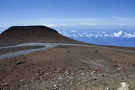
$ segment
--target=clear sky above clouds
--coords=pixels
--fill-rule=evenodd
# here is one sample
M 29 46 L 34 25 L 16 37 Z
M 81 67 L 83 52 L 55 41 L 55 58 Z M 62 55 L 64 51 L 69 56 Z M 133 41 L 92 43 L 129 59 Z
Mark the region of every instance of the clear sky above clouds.
M 1 0 L 0 3 L 0 26 L 22 25 L 38 25 L 43 24 L 41 25 L 56 26 L 74 26 L 81 25 L 86 26 L 84 25 L 91 26 L 97 26 L 95 27 L 103 26 L 101 27 L 110 26 L 125 26 L 134 27 L 135 25 L 135 0 Z

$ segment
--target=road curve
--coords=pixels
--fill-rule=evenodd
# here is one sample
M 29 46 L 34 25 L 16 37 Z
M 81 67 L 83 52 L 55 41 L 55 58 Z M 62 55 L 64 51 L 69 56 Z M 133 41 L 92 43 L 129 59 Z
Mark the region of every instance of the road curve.
M 42 48 L 38 48 L 32 49 L 24 50 L 13 52 L 12 52 L 5 54 L 0 55 L 0 59 L 3 59 L 17 57 L 18 56 L 30 54 L 30 53 L 43 50 L 46 50 L 50 48 L 53 48 L 60 45 L 63 46 L 75 46 L 88 47 L 92 47 L 90 48 L 94 47 L 103 48 L 113 50 L 117 52 L 117 53 L 121 52 L 134 53 L 135 53 L 135 51 L 133 50 L 127 50 L 123 49 L 113 48 L 101 46 L 98 46 L 94 45 L 96 46 L 84 44 L 77 44 L 63 43 L 26 43 L 24 44 L 20 44 L 12 46 L 0 47 L 0 51 L 2 49 L 15 48 L 16 47 L 31 46 L 44 46 Z
M 5 54 L 0 55 L 0 59 L 3 59 L 17 57 L 18 56 L 30 54 L 30 53 L 43 50 L 47 50 L 47 49 L 55 47 L 60 45 L 65 46 L 77 46 L 88 47 L 88 45 L 80 44 L 73 44 L 59 43 L 24 43 L 26 44 L 21 44 L 13 46 L 1 47 L 0 46 L 0 50 L 3 49 L 13 48 L 27 46 L 45 46 L 41 48 L 32 49 L 24 50 L 13 52 L 12 52 Z

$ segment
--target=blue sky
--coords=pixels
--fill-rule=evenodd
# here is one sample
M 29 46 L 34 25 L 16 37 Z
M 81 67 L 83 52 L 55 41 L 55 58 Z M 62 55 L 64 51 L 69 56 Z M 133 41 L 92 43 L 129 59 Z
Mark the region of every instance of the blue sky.
M 82 26 L 101 27 L 117 27 L 115 26 L 122 27 L 135 27 L 135 0 L 1 0 L 0 3 L 0 27 L 6 26 L 19 25 L 47 25 L 52 27 L 63 26 Z

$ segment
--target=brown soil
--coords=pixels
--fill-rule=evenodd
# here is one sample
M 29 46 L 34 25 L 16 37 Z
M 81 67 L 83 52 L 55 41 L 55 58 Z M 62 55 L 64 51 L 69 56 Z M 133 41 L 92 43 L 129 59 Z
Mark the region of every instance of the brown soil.
M 10 87 L 15 88 L 12 90 L 16 90 L 20 88 L 20 90 L 27 90 L 25 89 L 34 90 L 45 90 L 47 89 L 52 90 L 57 87 L 58 88 L 64 90 L 62 89 L 69 90 L 82 90 L 94 88 L 94 90 L 101 88 L 105 88 L 107 87 L 114 88 L 118 88 L 121 81 L 125 81 L 129 83 L 132 87 L 131 88 L 135 87 L 134 77 L 135 73 L 135 60 L 134 62 L 135 54 L 131 53 L 119 51 L 108 48 L 92 47 L 93 48 L 83 47 L 63 46 L 64 47 L 60 46 L 59 47 L 53 48 L 46 51 L 43 51 L 32 53 L 28 55 L 18 57 L 4 60 L 0 60 L 0 76 L 1 88 L 8 88 Z
M 108 47 L 115 48 L 128 50 L 133 50 L 134 52 L 135 48 L 131 47 L 126 47 L 114 46 L 105 46 Z

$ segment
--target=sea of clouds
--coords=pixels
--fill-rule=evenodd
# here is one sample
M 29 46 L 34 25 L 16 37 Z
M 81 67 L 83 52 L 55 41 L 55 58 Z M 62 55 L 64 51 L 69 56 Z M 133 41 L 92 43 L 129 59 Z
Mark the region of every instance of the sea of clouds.
M 107 32 L 102 31 L 100 32 L 93 32 L 95 33 L 89 32 L 84 32 L 86 31 L 83 32 L 78 30 L 74 30 L 62 31 L 63 30 L 59 31 L 60 33 L 66 36 L 73 37 L 79 37 L 77 38 L 82 37 L 91 37 L 100 38 L 104 37 L 108 38 L 106 37 L 110 38 L 108 37 L 115 38 L 135 38 L 135 32 L 128 32 L 120 30 L 121 31 Z

